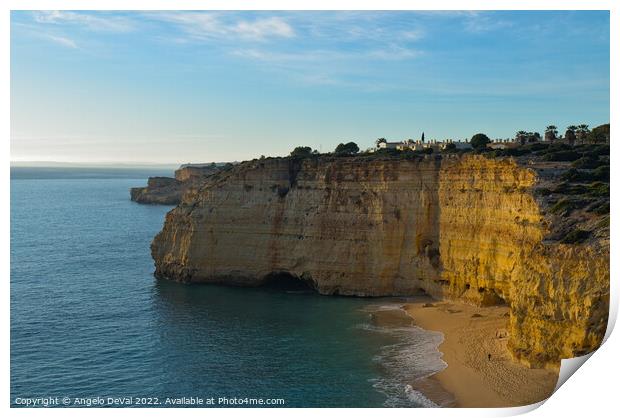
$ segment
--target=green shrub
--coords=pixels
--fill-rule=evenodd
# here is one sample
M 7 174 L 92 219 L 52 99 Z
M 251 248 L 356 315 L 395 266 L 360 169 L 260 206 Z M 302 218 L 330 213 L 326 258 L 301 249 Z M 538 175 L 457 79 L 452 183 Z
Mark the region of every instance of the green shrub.
M 610 212 L 610 204 L 608 201 L 602 203 L 595 208 L 594 208 L 592 212 L 601 215 L 609 214 Z
M 409 149 L 405 149 L 407 150 L 400 151 L 397 155 L 399 159 L 408 160 L 414 160 L 420 158 L 420 153 L 416 151 Z
M 547 161 L 562 161 L 560 162 L 569 161 L 574 161 L 580 158 L 583 155 L 571 150 L 566 150 L 564 151 L 559 151 L 545 154 L 543 159 Z
M 471 138 L 470 142 L 472 147 L 476 149 L 481 149 L 486 148 L 486 144 L 490 143 L 491 141 L 488 136 L 482 133 L 477 133 Z
M 373 155 L 382 156 L 396 156 L 400 154 L 402 152 L 399 150 L 395 149 L 381 148 L 374 152 Z
M 593 183 L 588 186 L 588 194 L 592 196 L 601 197 L 605 197 L 609 196 L 610 192 L 610 185 L 606 183 L 598 181 Z
M 567 170 L 561 177 L 562 180 L 574 182 L 584 181 L 601 181 L 609 183 L 609 165 L 601 166 L 590 172 L 582 170 L 578 170 L 574 168 Z
M 589 190 L 587 186 L 580 185 L 576 184 L 571 184 L 567 182 L 563 182 L 558 185 L 554 190 L 555 193 L 570 195 L 579 195 L 587 193 Z
M 291 157 L 304 158 L 309 157 L 313 155 L 313 152 L 312 148 L 307 146 L 297 146 L 290 154 Z M 315 154 L 317 152 L 315 151 L 314 151 Z
M 610 155 L 610 149 L 609 145 L 605 144 L 604 145 L 590 146 L 585 150 L 584 155 L 587 155 L 595 157 L 606 155 Z
M 359 152 L 359 148 L 357 144 L 353 142 L 349 142 L 345 144 L 341 143 L 339 144 L 334 151 L 336 155 L 350 155 L 355 154 Z
M 606 166 L 601 166 L 592 171 L 592 180 L 597 180 L 602 181 L 609 182 L 610 178 L 610 166 L 608 165 L 604 165 Z
M 578 181 L 582 179 L 584 175 L 587 177 L 588 173 L 585 172 L 574 168 L 571 168 L 561 175 L 561 179 L 565 181 Z
M 570 200 L 568 199 L 562 199 L 556 203 L 551 207 L 549 211 L 552 213 L 556 214 L 564 212 L 569 211 L 572 209 L 572 204 Z
M 586 140 L 591 143 L 600 143 L 605 142 L 607 138 L 606 138 L 605 134 L 600 131 L 592 130 L 587 136 Z
M 550 147 L 550 144 L 540 143 L 533 143 L 531 144 L 525 145 L 523 148 L 533 152 L 541 151 L 546 150 Z
M 595 226 L 598 228 L 609 228 L 610 226 L 610 219 L 609 217 L 605 217 Z
M 511 148 L 503 150 L 503 155 L 508 156 L 520 156 L 525 155 L 531 153 L 531 150 L 525 147 L 521 147 L 517 148 Z
M 550 152 L 555 152 L 565 150 L 570 150 L 573 148 L 569 145 L 564 143 L 554 143 L 549 146 L 547 150 Z
M 574 161 L 571 165 L 576 168 L 592 169 L 598 167 L 599 163 L 598 157 L 596 157 L 589 155 L 585 155 L 585 156 Z
M 584 241 L 590 236 L 591 232 L 579 229 L 575 229 L 566 235 L 561 241 L 562 243 L 567 244 L 573 244 L 580 243 Z
M 572 168 L 565 172 L 562 176 L 562 180 L 573 181 L 603 181 L 609 183 L 610 175 L 610 168 L 609 164 L 604 166 L 600 166 L 590 172 L 576 169 Z
M 565 215 L 570 214 L 573 210 L 582 208 L 586 206 L 594 201 L 594 199 L 588 198 L 581 198 L 577 199 L 573 198 L 563 198 L 554 204 L 549 210 L 552 214 Z
M 504 150 L 498 149 L 489 152 L 485 154 L 487 157 L 492 158 L 501 157 L 505 155 L 504 152 Z
M 600 199 L 595 201 L 585 209 L 587 212 L 591 212 L 600 215 L 604 215 L 609 213 L 609 201 L 606 199 Z

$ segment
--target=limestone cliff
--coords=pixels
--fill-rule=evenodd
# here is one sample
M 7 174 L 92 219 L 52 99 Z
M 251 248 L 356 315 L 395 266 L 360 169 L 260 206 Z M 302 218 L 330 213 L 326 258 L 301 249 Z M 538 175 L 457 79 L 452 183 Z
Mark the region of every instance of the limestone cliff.
M 131 200 L 138 203 L 153 204 L 174 205 L 180 203 L 183 192 L 184 191 L 181 183 L 174 178 L 164 177 L 149 177 L 147 183 L 147 187 L 135 187 L 130 189 L 130 194 Z
M 219 170 L 219 167 L 213 164 L 201 164 L 199 165 L 184 165 L 175 171 L 175 177 L 149 177 L 147 183 L 147 187 L 135 187 L 130 189 L 130 194 L 131 200 L 138 203 L 151 204 L 176 205 L 180 203 L 182 195 L 187 192 L 190 188 L 199 186 L 205 179 Z
M 266 283 L 279 273 L 287 273 L 309 284 L 320 293 L 364 296 L 411 295 L 422 291 L 439 298 L 457 298 L 480 304 L 510 304 L 511 348 L 516 358 L 535 366 L 557 367 L 559 359 L 594 350 L 600 343 L 607 321 L 609 285 L 608 235 L 592 235 L 584 244 L 566 244 L 550 239 L 554 218 L 546 214 L 546 203 L 533 193 L 540 182 L 541 170 L 526 167 L 512 159 L 491 159 L 476 155 L 422 156 L 413 159 L 350 158 L 266 159 L 247 162 L 215 174 L 200 187 L 187 192 L 179 206 L 167 214 L 165 225 L 152 244 L 157 276 L 185 282 L 209 282 L 254 286 Z

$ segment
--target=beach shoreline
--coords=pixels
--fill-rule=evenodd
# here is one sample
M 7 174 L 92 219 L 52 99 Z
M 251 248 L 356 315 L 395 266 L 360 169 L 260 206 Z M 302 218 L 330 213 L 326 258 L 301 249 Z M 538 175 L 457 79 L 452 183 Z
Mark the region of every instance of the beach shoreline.
M 548 398 L 553 392 L 558 378 L 558 373 L 544 369 L 531 369 L 513 360 L 507 348 L 509 311 L 508 306 L 478 307 L 458 302 L 438 301 L 429 298 L 404 303 L 401 308 L 412 318 L 413 324 L 425 330 L 442 332 L 444 339 L 437 349 L 443 354 L 442 359 L 447 365 L 445 369 L 425 379 L 420 379 L 412 384 L 412 388 L 422 393 L 434 402 L 438 393 L 447 392 L 453 396 L 454 401 L 441 406 L 464 407 L 512 407 L 532 404 Z

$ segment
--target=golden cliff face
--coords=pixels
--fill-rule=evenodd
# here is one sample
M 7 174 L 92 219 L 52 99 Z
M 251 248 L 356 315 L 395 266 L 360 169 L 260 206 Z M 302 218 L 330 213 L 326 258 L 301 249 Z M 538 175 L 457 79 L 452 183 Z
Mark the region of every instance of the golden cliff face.
M 158 275 L 186 281 L 222 282 L 236 284 L 260 284 L 273 272 L 287 272 L 309 282 L 321 293 L 372 296 L 391 294 L 408 296 L 420 288 L 420 279 L 436 277 L 438 238 L 438 181 L 439 162 L 432 159 L 421 161 L 379 161 L 371 163 L 349 162 L 345 160 L 305 160 L 300 164 L 284 158 L 247 163 L 228 172 L 219 174 L 197 194 L 186 196 L 186 201 L 167 215 L 165 227 L 152 244 Z
M 526 364 L 536 367 L 549 366 L 555 368 L 559 367 L 558 359 L 567 358 L 584 355 L 598 348 L 606 331 L 609 308 L 609 250 L 608 243 L 596 242 L 589 245 L 571 245 L 561 244 L 536 246 L 531 252 L 523 254 L 523 262 L 515 271 L 511 285 L 511 309 L 510 328 L 511 332 L 510 347 L 514 356 Z
M 490 305 L 510 299 L 510 287 L 513 272 L 520 260 L 521 253 L 542 240 L 543 232 L 538 206 L 528 191 L 535 182 L 535 174 L 531 171 L 520 168 L 510 160 L 491 160 L 481 157 L 468 157 L 464 159 L 452 158 L 444 162 L 440 176 L 439 190 L 441 211 L 439 236 L 442 265 L 441 277 L 445 295 L 453 297 L 460 297 L 481 305 Z
M 484 305 L 507 303 L 511 306 L 511 349 L 517 358 L 532 365 L 557 367 L 559 359 L 589 352 L 600 344 L 607 318 L 609 286 L 609 250 L 605 245 L 574 245 L 545 243 L 548 222 L 531 191 L 537 180 L 536 173 L 509 160 L 492 160 L 477 156 L 439 158 L 428 156 L 416 160 L 339 158 L 254 160 L 214 175 L 200 190 L 186 194 L 181 204 L 167 215 L 165 225 L 152 244 L 157 276 L 187 282 L 214 282 L 238 285 L 262 285 L 276 273 L 287 273 L 313 286 L 319 293 L 366 296 L 409 295 L 424 291 L 436 297 L 457 298 Z

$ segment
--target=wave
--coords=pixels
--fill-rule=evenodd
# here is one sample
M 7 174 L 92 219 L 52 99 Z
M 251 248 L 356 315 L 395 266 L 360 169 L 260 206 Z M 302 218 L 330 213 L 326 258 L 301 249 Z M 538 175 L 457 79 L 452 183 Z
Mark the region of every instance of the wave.
M 356 325 L 358 329 L 386 336 L 386 343 L 373 358 L 379 369 L 379 377 L 371 380 L 373 387 L 387 398 L 383 405 L 387 407 L 435 407 L 447 405 L 452 401 L 451 396 L 424 380 L 448 366 L 441 358 L 442 354 L 438 349 L 444 338 L 442 333 L 434 331 L 429 331 L 413 325 L 402 326 L 402 321 L 388 320 L 379 325 L 372 323 L 364 323 Z M 392 304 L 371 305 L 364 307 L 361 311 L 370 313 L 369 318 L 374 320 L 378 316 L 388 314 L 394 316 L 408 316 L 401 308 L 401 304 Z M 418 386 L 429 388 L 433 395 L 433 402 L 419 390 Z
M 427 408 L 432 408 L 440 406 L 424 396 L 420 391 L 414 390 L 411 385 L 407 384 L 405 387 L 405 393 L 407 397 L 410 401 L 416 405 Z

